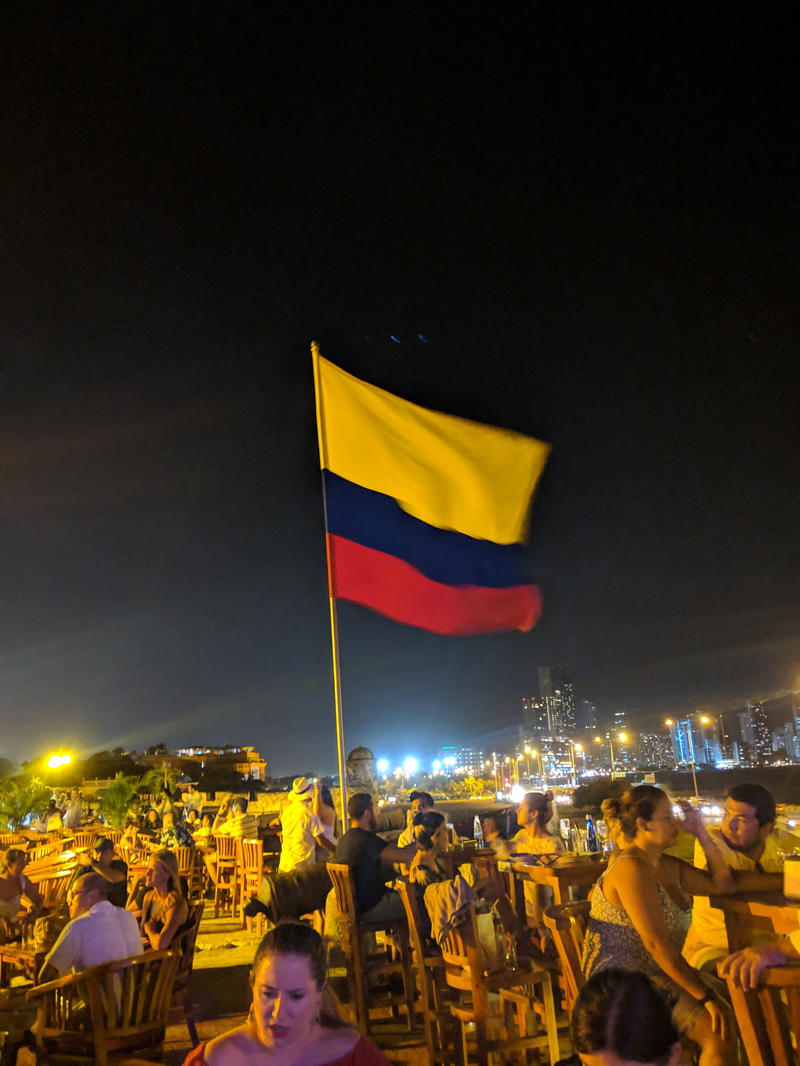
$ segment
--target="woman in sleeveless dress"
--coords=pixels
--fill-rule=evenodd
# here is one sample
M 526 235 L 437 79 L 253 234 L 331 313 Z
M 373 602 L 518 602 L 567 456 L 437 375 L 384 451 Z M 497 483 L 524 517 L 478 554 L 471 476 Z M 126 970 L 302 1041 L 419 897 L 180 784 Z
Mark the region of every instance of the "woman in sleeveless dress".
M 185 1060 L 184 1066 L 262 1066 L 272 1063 L 276 1066 L 300 1063 L 304 1066 L 390 1066 L 377 1045 L 343 1023 L 327 985 L 327 960 L 323 941 L 313 929 L 298 922 L 280 922 L 264 937 L 256 953 L 251 972 L 252 1003 L 247 1021 L 242 1025 L 195 1048 Z
M 706 830 L 699 813 L 684 803 L 682 827 L 698 839 L 709 863 L 707 872 L 664 852 L 677 841 L 679 826 L 669 798 L 661 789 L 644 784 L 629 791 L 618 802 L 613 813 L 619 820 L 622 844 L 618 857 L 598 882 L 593 893 L 584 946 L 583 972 L 588 976 L 613 967 L 642 972 L 664 988 L 673 999 L 673 1018 L 679 1031 L 699 1046 L 699 1066 L 735 1066 L 736 1044 L 725 1007 L 710 981 L 689 965 L 680 953 L 692 917 L 688 896 L 726 894 L 734 891 L 734 877 Z

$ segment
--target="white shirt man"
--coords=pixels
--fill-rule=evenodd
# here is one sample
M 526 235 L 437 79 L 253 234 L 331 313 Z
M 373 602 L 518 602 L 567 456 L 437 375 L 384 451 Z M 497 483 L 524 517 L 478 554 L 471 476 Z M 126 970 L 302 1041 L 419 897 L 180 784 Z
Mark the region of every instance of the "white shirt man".
M 711 828 L 709 832 L 728 866 L 735 871 L 743 871 L 737 875 L 737 887 L 741 890 L 781 890 L 782 858 L 772 831 L 775 819 L 775 802 L 768 790 L 756 784 L 742 784 L 731 787 L 726 802 L 721 828 Z M 711 907 L 708 897 L 696 897 L 693 903 L 692 922 L 683 947 L 684 958 L 696 969 L 706 969 L 716 974 L 716 963 L 729 954 L 728 940 L 723 910 Z M 707 869 L 707 860 L 700 844 L 695 842 L 694 866 Z M 764 944 L 776 941 L 775 933 L 755 933 L 754 943 Z
M 40 981 L 44 982 L 69 973 L 142 953 L 144 949 L 138 923 L 131 912 L 113 905 L 107 900 L 108 882 L 97 873 L 89 873 L 78 878 L 70 894 L 70 909 L 71 921 L 66 925 L 44 962 L 40 975 Z
M 312 813 L 312 802 L 314 795 L 313 782 L 303 776 L 294 780 L 288 801 L 281 814 L 280 820 L 282 832 L 282 839 L 279 872 L 284 873 L 300 868 L 313 865 L 316 860 L 316 851 L 317 845 L 332 853 L 335 847 L 325 834 L 325 827 L 320 818 Z

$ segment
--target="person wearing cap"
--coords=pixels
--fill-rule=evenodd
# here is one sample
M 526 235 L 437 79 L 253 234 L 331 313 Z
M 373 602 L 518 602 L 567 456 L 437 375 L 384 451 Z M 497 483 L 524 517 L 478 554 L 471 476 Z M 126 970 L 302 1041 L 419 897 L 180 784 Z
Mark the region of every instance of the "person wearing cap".
M 189 905 L 182 889 L 177 858 L 174 852 L 166 849 L 153 854 L 150 859 L 146 881 L 149 890 L 144 897 L 140 919 L 141 934 L 153 950 L 166 950 L 176 936 L 182 932 L 189 918 Z
M 96 873 L 108 882 L 107 899 L 114 906 L 125 909 L 127 900 L 127 886 L 128 866 L 122 859 L 114 857 L 114 844 L 110 839 L 102 838 L 96 841 L 91 851 L 81 857 L 81 865 L 79 869 L 79 875 L 91 873 Z
M 315 864 L 317 846 L 331 854 L 335 851 L 335 846 L 326 834 L 324 825 L 321 819 L 313 813 L 312 806 L 314 798 L 314 782 L 306 777 L 299 777 L 294 779 L 287 803 L 281 814 L 282 841 L 279 874 Z
M 78 876 L 68 898 L 71 918 L 45 959 L 39 975 L 39 982 L 43 983 L 69 973 L 142 953 L 143 949 L 138 923 L 130 912 L 112 905 L 107 898 L 109 883 L 98 871 Z

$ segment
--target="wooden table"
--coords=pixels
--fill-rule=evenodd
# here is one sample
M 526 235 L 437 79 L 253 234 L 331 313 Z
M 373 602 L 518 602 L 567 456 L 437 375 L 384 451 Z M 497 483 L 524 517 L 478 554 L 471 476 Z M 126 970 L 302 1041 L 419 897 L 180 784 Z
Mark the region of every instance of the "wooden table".
M 524 891 L 517 890 L 520 882 L 548 886 L 553 890 L 553 904 L 558 905 L 569 901 L 573 889 L 593 886 L 607 866 L 605 861 L 577 858 L 571 861 L 562 855 L 555 865 L 530 864 L 513 860 L 497 864 L 500 870 L 510 872 L 509 883 L 510 897 L 521 919 L 526 920 Z
M 732 953 L 751 944 L 753 931 L 770 931 L 778 935 L 787 935 L 800 927 L 800 901 L 787 899 L 780 893 L 745 893 L 728 896 L 711 896 L 710 901 L 711 905 L 723 911 L 727 928 L 729 949 Z
M 36 949 L 33 945 L 24 947 L 17 943 L 0 945 L 0 983 L 3 987 L 7 987 L 10 980 L 9 969 L 14 968 L 20 971 L 34 983 L 45 958 L 49 951 L 49 947 Z

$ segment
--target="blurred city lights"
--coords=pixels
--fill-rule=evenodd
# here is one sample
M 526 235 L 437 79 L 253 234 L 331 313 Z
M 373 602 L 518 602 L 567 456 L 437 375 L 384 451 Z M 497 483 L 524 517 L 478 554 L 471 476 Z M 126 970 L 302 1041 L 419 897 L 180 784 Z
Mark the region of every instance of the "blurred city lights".
M 387 758 L 382 758 L 377 760 L 376 765 L 377 771 L 382 774 L 386 774 L 389 769 L 389 762 Z
M 404 760 L 403 767 L 404 772 L 409 775 L 416 773 L 418 766 L 418 761 L 415 757 L 409 756 Z
M 71 763 L 72 759 L 71 755 L 64 753 L 59 754 L 54 754 L 49 757 L 47 763 L 48 768 L 53 769 L 68 765 Z

